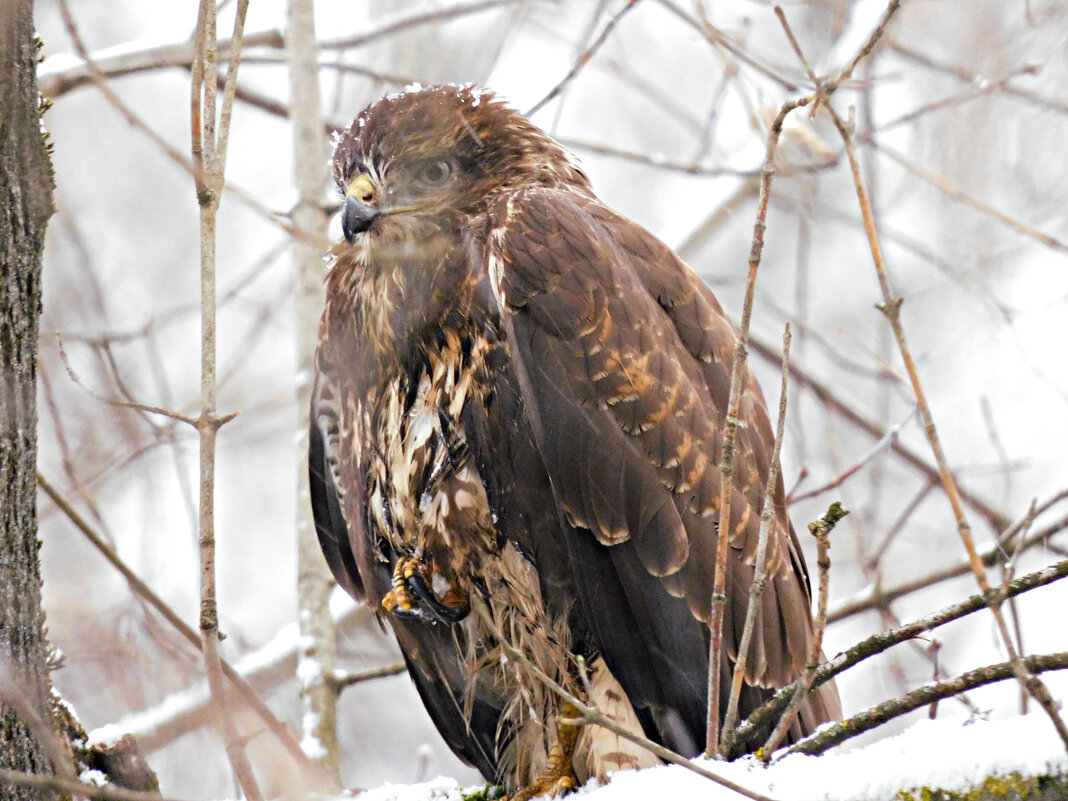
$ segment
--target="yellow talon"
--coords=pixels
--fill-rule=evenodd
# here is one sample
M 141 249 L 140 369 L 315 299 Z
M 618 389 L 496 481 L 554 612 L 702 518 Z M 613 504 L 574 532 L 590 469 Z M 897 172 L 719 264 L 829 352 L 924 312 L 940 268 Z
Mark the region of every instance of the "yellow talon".
M 458 622 L 469 613 L 470 606 L 467 595 L 451 587 L 443 597 L 438 597 L 432 588 L 433 570 L 415 556 L 399 558 L 394 567 L 391 581 L 392 589 L 381 599 L 382 606 L 388 611 L 398 616 L 452 624 Z
M 532 783 L 515 794 L 510 801 L 529 801 L 539 796 L 554 796 L 569 793 L 577 787 L 577 779 L 573 770 L 572 761 L 577 740 L 579 727 L 573 723 L 563 723 L 564 719 L 578 717 L 577 712 L 570 704 L 564 704 L 560 711 L 555 740 L 552 744 L 546 765 L 542 772 Z

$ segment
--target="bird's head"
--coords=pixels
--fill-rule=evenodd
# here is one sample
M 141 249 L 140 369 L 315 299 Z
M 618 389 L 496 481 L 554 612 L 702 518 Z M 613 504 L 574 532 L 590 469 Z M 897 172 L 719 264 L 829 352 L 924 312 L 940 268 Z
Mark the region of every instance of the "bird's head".
M 456 229 L 466 217 L 481 213 L 500 193 L 526 186 L 566 186 L 589 192 L 588 181 L 568 152 L 529 121 L 490 92 L 471 86 L 442 85 L 425 88 L 417 87 L 382 98 L 362 111 L 338 140 L 333 161 L 333 176 L 343 197 L 342 229 L 350 246 L 363 234 L 413 241 L 420 233 Z

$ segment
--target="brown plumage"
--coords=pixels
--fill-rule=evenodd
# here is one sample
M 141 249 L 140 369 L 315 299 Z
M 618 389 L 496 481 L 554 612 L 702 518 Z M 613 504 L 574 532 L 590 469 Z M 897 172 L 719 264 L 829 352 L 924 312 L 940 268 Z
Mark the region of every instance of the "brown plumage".
M 720 476 L 717 468 L 736 333 L 710 290 L 660 240 L 599 203 L 581 169 L 559 145 L 487 91 L 446 85 L 389 96 L 364 110 L 339 140 L 332 171 L 344 197 L 344 241 L 334 249 L 317 358 L 310 459 L 314 512 L 323 549 L 338 581 L 354 595 L 380 607 L 392 625 L 422 699 L 448 744 L 488 778 L 514 787 L 529 783 L 545 765 L 560 705 L 554 696 L 503 652 L 467 607 L 472 596 L 485 600 L 501 630 L 544 671 L 581 696 L 575 656 L 587 658 L 593 700 L 627 724 L 687 756 L 699 753 L 704 741 L 708 636 Z M 743 715 L 801 673 L 812 639 L 809 578 L 779 488 L 768 552 L 769 574 L 742 697 Z M 724 688 L 737 653 L 757 544 L 760 510 L 773 442 L 766 406 L 751 374 L 741 402 L 727 577 Z M 656 762 L 649 755 L 596 727 L 585 727 L 572 765 L 578 778 Z M 840 713 L 836 689 L 829 683 L 807 700 L 790 736 L 795 738 Z

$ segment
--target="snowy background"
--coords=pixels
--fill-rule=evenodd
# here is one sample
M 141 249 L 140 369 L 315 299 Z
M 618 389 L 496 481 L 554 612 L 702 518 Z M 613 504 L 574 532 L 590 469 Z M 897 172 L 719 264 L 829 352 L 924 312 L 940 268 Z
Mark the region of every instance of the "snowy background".
M 854 108 L 862 153 L 895 289 L 904 297 L 903 318 L 949 459 L 962 485 L 991 510 L 968 517 L 984 548 L 1003 525 L 1068 488 L 1068 211 L 1068 3 L 1052 0 L 906 0 L 885 44 L 834 100 L 841 111 Z M 172 422 L 109 406 L 89 392 L 195 412 L 198 407 L 198 227 L 193 182 L 89 83 L 64 85 L 80 64 L 52 0 L 37 0 L 37 23 L 45 48 L 40 80 L 56 101 L 44 119 L 55 141 L 56 204 L 45 255 L 40 408 L 41 470 L 168 604 L 195 627 L 198 606 L 195 436 Z M 583 71 L 533 119 L 576 152 L 604 201 L 658 234 L 706 278 L 735 319 L 740 310 L 767 121 L 784 100 L 804 92 L 804 79 L 769 4 L 644 0 L 623 18 Z M 227 659 L 261 669 L 255 683 L 281 718 L 300 726 L 292 653 L 296 640 L 295 477 L 304 464 L 295 444 L 295 328 L 289 236 L 272 221 L 226 196 L 219 222 L 219 409 L 242 411 L 220 437 L 218 471 L 219 596 Z M 842 402 L 886 431 L 900 426 L 897 444 L 931 462 L 886 324 L 847 169 L 833 128 L 798 111 L 788 121 L 772 201 L 753 323 L 755 339 L 777 350 L 785 321 L 795 327 L 794 362 Z M 197 800 L 234 793 L 224 754 L 194 701 L 203 678 L 199 656 L 150 610 L 46 498 L 40 504 L 49 636 L 66 657 L 53 679 L 90 729 L 114 723 L 141 732 L 166 794 Z M 325 114 L 344 125 L 369 101 L 408 82 L 476 81 L 528 110 L 559 82 L 624 3 L 536 0 L 497 3 L 316 1 Z M 885 607 L 841 615 L 848 602 L 961 563 L 963 556 L 945 496 L 884 440 L 861 431 L 809 388 L 794 383 L 783 461 L 785 484 L 799 497 L 856 468 L 847 481 L 792 505 L 799 531 L 837 498 L 853 511 L 834 533 L 828 656 L 895 621 L 926 613 L 976 591 L 970 575 L 904 595 Z M 479 779 L 443 746 L 404 674 L 345 689 L 340 716 L 344 784 L 357 788 L 444 775 L 469 784 Z M 1005 659 L 989 615 L 977 615 L 936 632 L 941 648 L 904 644 L 838 678 L 848 714 L 930 680 Z M 100 62 L 190 40 L 197 12 L 194 0 L 75 0 L 71 5 L 82 37 Z M 257 104 L 237 103 L 227 180 L 274 212 L 287 213 L 295 201 L 290 123 Z M 838 68 L 856 52 L 883 3 L 814 0 L 784 4 L 793 28 L 816 68 Z M 172 65 L 115 77 L 110 84 L 143 122 L 184 154 L 189 150 L 189 73 Z M 1029 654 L 1066 650 L 1066 587 L 1054 586 L 1022 596 L 1011 617 Z M 396 663 L 391 640 L 338 594 L 342 667 L 353 671 Z M 240 71 L 243 89 L 284 104 L 289 94 L 284 50 L 267 45 L 250 49 Z M 1007 717 L 1020 712 L 1019 687 L 1007 682 L 938 705 L 939 718 Z M 1067 501 L 1039 515 L 1030 531 L 1051 530 L 1015 564 L 1018 575 L 1064 557 Z M 288 764 L 267 736 L 253 741 L 252 759 L 269 795 L 292 788 Z M 285 28 L 282 0 L 255 0 L 248 15 L 248 35 Z M 754 353 L 753 364 L 770 397 L 778 385 L 777 364 Z M 393 26 L 400 21 L 448 8 L 460 11 L 429 24 Z M 1056 698 L 1068 697 L 1066 676 L 1045 675 Z M 922 710 L 866 738 L 884 737 L 928 713 Z M 901 166 L 899 152 L 937 177 L 933 182 Z M 232 3 L 220 16 L 220 36 L 232 25 Z M 1057 743 L 1043 718 L 1035 739 Z M 80 385 L 60 359 L 57 333 Z

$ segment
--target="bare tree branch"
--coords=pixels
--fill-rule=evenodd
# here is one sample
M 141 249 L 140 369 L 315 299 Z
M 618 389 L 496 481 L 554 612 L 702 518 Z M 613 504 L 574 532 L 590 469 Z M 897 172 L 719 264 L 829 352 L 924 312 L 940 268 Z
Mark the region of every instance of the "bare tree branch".
M 354 685 L 381 678 L 389 677 L 403 673 L 407 671 L 407 666 L 403 661 L 392 664 L 357 672 L 335 674 L 331 680 L 338 691 Z
M 822 654 L 822 642 L 827 620 L 827 602 L 829 589 L 830 549 L 829 535 L 839 521 L 849 513 L 836 500 L 828 509 L 826 513 L 808 526 L 810 532 L 817 538 L 818 600 L 814 634 L 805 672 L 799 681 L 797 689 L 769 737 L 763 750 L 766 755 L 775 751 L 787 732 L 798 712 L 802 703 L 812 688 Z
M 996 682 L 1014 678 L 1016 669 L 1013 662 L 1009 661 L 971 670 L 951 679 L 924 685 L 899 698 L 891 700 L 870 708 L 839 723 L 829 725 L 786 749 L 786 754 L 797 753 L 816 755 L 900 716 L 940 699 L 950 697 L 975 688 Z M 1023 656 L 1023 661 L 1028 671 L 1035 674 L 1051 670 L 1068 669 L 1068 651 L 1043 655 Z
M 263 797 L 227 703 L 219 647 L 220 638 L 216 593 L 215 529 L 214 512 L 216 439 L 222 420 L 216 415 L 216 219 L 225 171 L 226 152 L 244 22 L 249 0 L 238 0 L 231 58 L 221 112 L 216 109 L 216 85 L 217 53 L 215 0 L 201 0 L 196 33 L 197 56 L 194 62 L 192 89 L 192 150 L 198 200 L 200 208 L 201 304 L 201 409 L 198 421 L 200 440 L 200 502 L 199 533 L 201 565 L 201 596 L 200 631 L 208 682 L 216 708 L 218 725 L 235 778 L 250 801 L 260 801 Z
M 959 80 L 973 86 L 981 86 L 987 83 L 987 78 L 964 68 L 944 64 L 937 61 L 928 54 L 911 47 L 894 37 L 889 37 L 890 48 L 896 53 L 909 60 L 938 72 L 954 76 Z M 1068 102 L 1055 98 L 1046 97 L 1030 90 L 1010 84 L 998 88 L 1002 93 L 1015 97 L 1042 108 L 1064 114 L 1068 114 Z M 1034 74 L 1038 68 L 1031 68 L 1020 71 L 1025 74 Z
M 813 687 L 817 687 L 839 674 L 869 658 L 931 630 L 986 608 L 987 603 L 982 595 L 973 595 L 967 599 L 888 631 L 880 632 L 847 649 L 819 667 L 813 681 Z M 775 696 L 756 710 L 740 725 L 736 734 L 738 741 L 743 740 L 778 718 L 800 686 L 800 682 L 795 682 L 779 691 Z M 1003 590 L 999 591 L 1003 599 L 1012 598 L 1034 589 L 1048 585 L 1068 576 L 1068 558 L 1057 563 L 1014 580 Z
M 87 56 L 79 51 L 80 63 L 69 65 L 62 59 L 49 59 L 42 65 L 39 74 L 41 95 L 55 99 L 72 91 L 95 82 L 96 77 L 117 78 L 149 71 L 174 67 L 190 67 L 196 57 L 192 41 L 138 49 L 122 48 L 119 52 L 107 51 L 93 53 Z M 244 36 L 244 47 L 283 48 L 285 43 L 279 30 L 267 30 Z M 229 60 L 231 43 L 227 40 L 220 40 L 218 57 L 223 60 Z
M 835 622 L 862 612 L 876 608 L 881 605 L 933 586 L 941 582 L 966 575 L 971 571 L 971 561 L 967 559 L 952 565 L 929 573 L 890 588 L 866 588 L 859 598 L 843 599 L 830 610 L 828 618 L 829 622 Z M 1023 551 L 1037 545 L 1044 544 L 1049 537 L 1068 529 L 1068 515 L 1065 515 L 1023 539 L 1021 547 Z M 1007 557 L 1000 541 L 980 552 L 980 558 L 984 565 L 988 567 L 1001 563 Z
M 359 47 L 421 26 L 437 24 L 497 8 L 521 5 L 525 0 L 476 0 L 473 2 L 461 3 L 448 7 L 413 15 L 383 26 L 371 32 L 325 40 L 319 43 L 320 50 L 345 50 Z
M 886 436 L 887 430 L 839 397 L 833 389 L 793 359 L 791 366 L 791 378 L 811 390 L 825 407 L 878 440 Z M 984 518 L 996 532 L 1003 530 L 1012 523 L 1007 516 L 976 494 L 958 486 L 961 498 Z M 890 446 L 891 450 L 904 461 L 929 479 L 939 480 L 938 471 L 927 459 L 899 441 L 893 441 Z M 769 362 L 779 363 L 778 349 L 758 337 L 750 337 L 753 351 Z
M 779 406 L 776 430 L 760 520 L 757 551 L 745 620 L 738 648 L 738 654 L 733 673 L 731 691 L 724 720 L 720 746 L 722 752 L 729 752 L 733 744 L 733 734 L 738 721 L 738 704 L 747 667 L 750 644 L 756 619 L 760 609 L 761 598 L 766 585 L 765 572 L 767 546 L 771 525 L 775 515 L 775 496 L 780 478 L 780 467 L 779 460 L 784 432 L 787 407 L 787 395 L 791 334 L 788 322 L 783 337 L 782 369 Z

